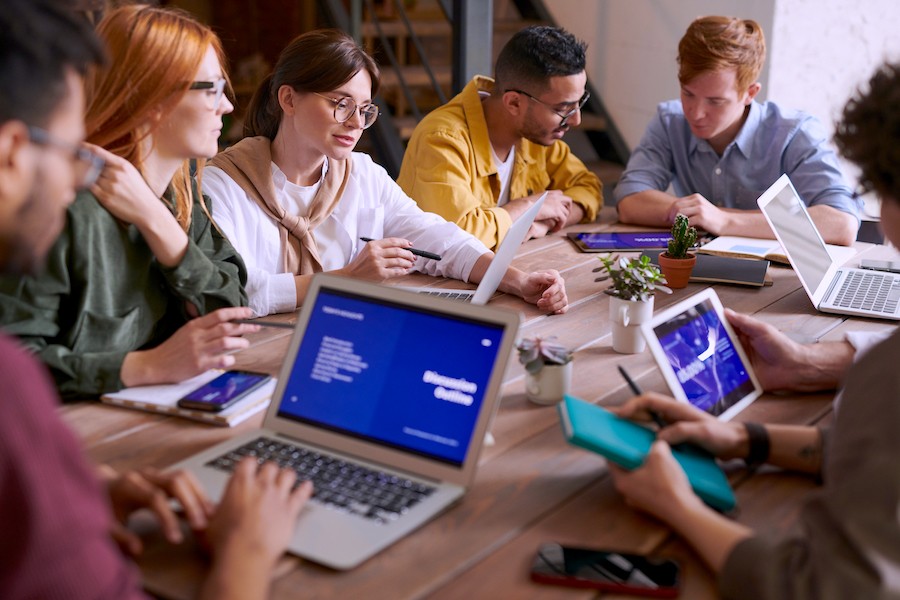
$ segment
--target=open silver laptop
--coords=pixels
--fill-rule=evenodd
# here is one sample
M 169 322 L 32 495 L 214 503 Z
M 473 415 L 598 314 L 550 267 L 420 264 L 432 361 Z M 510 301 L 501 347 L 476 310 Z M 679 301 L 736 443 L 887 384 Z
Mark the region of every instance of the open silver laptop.
M 497 290 L 505 274 L 537 215 L 546 197 L 546 191 L 530 208 L 513 223 L 500 245 L 492 261 L 479 284 L 475 290 L 422 287 L 410 287 L 404 288 L 418 293 L 467 302 L 479 305 L 486 304 Z
M 215 500 L 220 498 L 232 468 L 245 455 L 296 469 L 300 478 L 314 480 L 314 496 L 302 512 L 288 551 L 336 569 L 350 569 L 432 518 L 462 497 L 473 479 L 487 428 L 498 405 L 499 390 L 519 324 L 519 313 L 452 302 L 351 279 L 320 274 L 313 278 L 261 430 L 248 431 L 172 467 L 192 470 Z
M 758 200 L 759 206 L 785 252 L 814 306 L 820 311 L 832 313 L 900 320 L 900 275 L 853 268 L 841 267 L 842 261 L 832 256 L 809 215 L 805 205 L 785 173 Z

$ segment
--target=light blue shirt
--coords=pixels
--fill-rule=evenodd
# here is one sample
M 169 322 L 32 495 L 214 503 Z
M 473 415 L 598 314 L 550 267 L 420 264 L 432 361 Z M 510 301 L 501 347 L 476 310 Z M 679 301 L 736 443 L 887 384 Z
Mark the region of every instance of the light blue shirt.
M 614 196 L 617 203 L 628 195 L 647 190 L 666 191 L 671 183 L 676 196 L 683 197 L 697 192 L 718 207 L 758 210 L 757 198 L 783 174 L 787 173 L 800 196 L 808 206 L 819 205 L 830 206 L 859 218 L 863 202 L 853 196 L 841 173 L 835 153 L 826 145 L 827 135 L 819 120 L 803 112 L 782 110 L 776 104 L 752 102 L 746 121 L 736 137 L 720 157 L 707 141 L 694 136 L 683 113 L 681 102 L 674 100 L 659 104 L 657 113 L 628 162 L 626 169 L 615 190 Z

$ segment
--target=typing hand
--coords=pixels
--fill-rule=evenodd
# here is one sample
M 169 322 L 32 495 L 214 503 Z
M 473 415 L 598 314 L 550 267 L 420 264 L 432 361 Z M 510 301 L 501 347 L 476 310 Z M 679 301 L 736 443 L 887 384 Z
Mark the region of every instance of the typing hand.
M 137 510 L 144 508 L 151 510 L 158 520 L 165 538 L 171 543 L 181 543 L 182 535 L 177 517 L 169 502 L 172 497 L 180 503 L 190 526 L 195 530 L 205 529 L 214 507 L 197 480 L 190 472 L 182 471 L 163 473 L 151 467 L 119 474 L 111 474 L 107 481 L 107 488 L 116 521 L 113 525 L 112 535 L 121 548 L 132 555 L 138 555 L 144 550 L 140 538 L 126 528 L 128 517 Z

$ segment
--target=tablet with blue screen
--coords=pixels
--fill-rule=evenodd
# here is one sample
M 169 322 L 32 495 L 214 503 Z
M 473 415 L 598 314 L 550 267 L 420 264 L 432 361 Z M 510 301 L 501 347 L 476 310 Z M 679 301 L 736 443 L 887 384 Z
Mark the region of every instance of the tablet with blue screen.
M 671 238 L 671 234 L 666 231 L 646 231 L 644 232 L 571 232 L 566 235 L 582 252 L 642 251 L 648 249 L 666 249 L 668 242 Z
M 642 325 L 642 331 L 673 396 L 723 420 L 730 419 L 762 394 L 762 389 L 752 370 L 750 362 L 725 316 L 720 300 L 713 289 L 708 289 L 654 315 L 652 320 Z

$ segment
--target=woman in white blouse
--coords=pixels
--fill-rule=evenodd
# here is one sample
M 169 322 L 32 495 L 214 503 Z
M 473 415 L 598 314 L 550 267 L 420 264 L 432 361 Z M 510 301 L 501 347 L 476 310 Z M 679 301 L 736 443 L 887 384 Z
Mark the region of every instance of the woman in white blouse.
M 248 271 L 247 292 L 255 315 L 292 311 L 302 304 L 311 276 L 318 271 L 329 271 L 380 282 L 415 271 L 478 283 L 494 256 L 477 239 L 435 214 L 423 212 L 367 154 L 352 152 L 364 130 L 378 117 L 378 108 L 371 101 L 378 88 L 378 70 L 373 60 L 347 35 L 337 30 L 319 30 L 300 35 L 283 51 L 272 74 L 262 82 L 250 103 L 244 139 L 216 157 L 204 172 L 204 189 L 212 199 L 214 220 L 244 258 Z M 568 307 L 564 283 L 557 270 L 549 270 L 527 274 L 510 266 L 499 289 L 521 297 L 548 312 L 561 313 Z M 441 262 L 417 257 L 407 249 L 414 246 L 444 256 Z

